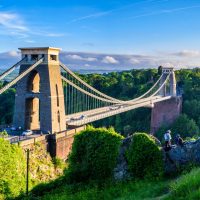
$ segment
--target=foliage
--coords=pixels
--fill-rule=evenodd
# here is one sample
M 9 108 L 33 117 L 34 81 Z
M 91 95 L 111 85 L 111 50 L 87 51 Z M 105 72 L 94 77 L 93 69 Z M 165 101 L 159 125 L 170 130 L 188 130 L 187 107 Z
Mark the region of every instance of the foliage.
M 63 173 L 63 169 L 65 166 L 65 164 L 58 159 L 54 159 L 53 161 L 49 153 L 47 153 L 47 152 L 44 145 L 40 143 L 36 143 L 30 153 L 30 186 L 31 188 L 40 183 L 44 182 L 48 182 L 51 180 L 53 180 Z
M 162 176 L 163 172 L 163 168 L 162 153 L 158 146 L 156 145 L 154 140 L 151 137 L 144 133 L 135 133 L 133 136 L 131 144 L 126 154 L 129 168 L 130 171 L 133 175 L 133 177 L 138 178 L 148 178 L 152 179 L 159 178 Z
M 0 131 L 0 136 L 4 136 L 2 137 L 7 136 L 8 136 L 8 134 L 5 130 L 1 132 Z
M 195 99 L 190 101 L 188 100 L 186 100 L 183 104 L 183 111 L 186 115 L 190 116 L 190 118 L 194 119 L 197 123 L 200 115 L 200 101 L 199 101 Z
M 18 195 L 25 190 L 25 158 L 23 154 L 22 149 L 20 148 L 16 145 L 12 145 L 7 141 L 3 140 L 5 139 L 0 138 L 0 199 L 2 199 L 8 197 L 14 197 Z
M 199 134 L 199 129 L 194 120 L 192 119 L 190 119 L 186 116 L 188 115 L 182 114 L 182 116 L 181 114 L 173 124 L 171 129 L 173 134 L 179 134 L 183 137 L 191 137 L 196 135 Z
M 0 108 L 0 124 L 9 124 L 13 121 L 12 120 L 14 109 L 15 93 L 15 89 L 11 88 L 12 89 L 8 89 L 7 91 L 0 95 L 0 103 L 1 101 Z
M 180 134 L 181 137 L 187 140 L 193 138 L 198 138 L 199 132 L 199 128 L 194 120 L 189 118 L 186 114 L 181 114 L 175 121 L 171 126 L 161 126 L 157 132 L 156 131 L 156 136 L 160 141 L 164 142 L 164 134 L 169 128 L 171 131 L 171 133 L 173 140 L 177 134 Z
M 17 196 L 25 191 L 26 175 L 26 165 L 25 152 L 21 148 L 14 144 L 10 144 L 9 141 L 3 140 L 5 139 L 0 138 L 0 199 L 8 198 L 12 198 Z M 50 156 L 46 151 L 43 146 L 38 142 L 30 152 L 29 174 L 30 178 L 29 187 L 30 189 L 37 184 L 44 182 L 48 182 L 53 179 L 57 178 L 57 176 L 62 174 L 63 169 L 64 165 L 60 166 L 57 161 L 56 169 Z
M 75 182 L 79 182 L 86 181 L 91 179 L 96 180 L 101 180 L 107 178 L 111 176 L 116 163 L 117 158 L 119 149 L 121 142 L 122 136 L 116 133 L 113 128 L 105 129 L 107 128 L 94 128 L 90 126 L 87 129 L 75 135 L 71 153 L 69 159 L 69 166 L 68 171 L 69 179 Z
M 57 168 L 63 169 L 66 165 L 66 164 L 62 159 L 55 157 L 52 159 L 55 169 L 59 169 Z
M 200 199 L 200 189 L 199 191 L 200 185 L 200 168 L 194 168 L 192 171 L 187 174 L 183 175 L 174 182 L 172 183 L 170 187 L 171 189 L 171 193 L 168 199 L 171 200 L 184 199 L 188 199 L 193 200 Z

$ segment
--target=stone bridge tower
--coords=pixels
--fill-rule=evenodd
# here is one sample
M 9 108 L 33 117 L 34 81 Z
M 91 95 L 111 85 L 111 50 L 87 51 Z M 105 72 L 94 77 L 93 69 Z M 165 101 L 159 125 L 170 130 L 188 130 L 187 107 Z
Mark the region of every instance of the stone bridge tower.
M 167 89 L 166 83 L 165 86 L 161 89 L 159 94 L 163 96 L 165 96 L 169 95 L 175 97 L 176 95 L 176 81 L 174 69 L 173 67 L 163 67 L 162 70 L 162 78 L 160 82 L 160 85 L 162 85 L 166 79 L 169 74 L 169 91 L 168 95 L 167 92 L 166 87 Z
M 44 58 L 43 62 L 40 64 L 32 71 L 26 76 L 18 82 L 16 88 L 15 107 L 13 123 L 16 127 L 22 127 L 23 129 L 40 130 L 45 132 L 49 132 L 53 133 L 62 131 L 66 130 L 64 100 L 63 90 L 61 76 L 59 61 L 59 53 L 60 49 L 56 48 L 48 47 L 42 48 L 20 48 L 22 56 L 22 58 L 26 57 L 27 59 L 20 66 L 20 73 L 27 69 L 43 56 Z
M 171 98 L 167 100 L 160 102 L 155 103 L 152 109 L 151 116 L 151 133 L 153 134 L 162 126 L 168 127 L 169 126 L 175 121 L 180 114 L 182 110 L 182 98 L 181 96 L 177 96 L 176 87 L 176 81 L 174 69 L 173 67 L 166 67 L 162 68 L 162 74 L 163 74 L 160 85 L 162 85 L 166 79 L 169 74 L 169 85 L 163 87 L 160 92 L 159 95 L 164 96 L 171 96 Z M 169 92 L 167 92 L 167 87 L 169 87 Z

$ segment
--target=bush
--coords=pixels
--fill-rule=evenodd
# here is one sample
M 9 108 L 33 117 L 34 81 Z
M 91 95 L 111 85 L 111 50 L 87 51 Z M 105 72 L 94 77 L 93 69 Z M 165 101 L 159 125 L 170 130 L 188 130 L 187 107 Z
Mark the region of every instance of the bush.
M 123 137 L 115 132 L 113 128 L 105 129 L 107 128 L 94 128 L 90 126 L 85 130 L 75 135 L 71 153 L 69 157 L 69 167 L 67 173 L 68 173 L 68 177 L 70 181 L 79 182 L 90 180 L 101 180 L 106 178 L 111 177 L 114 167 L 115 167 L 121 141 Z
M 199 134 L 199 129 L 194 120 L 193 119 L 189 119 L 187 115 L 183 114 L 182 115 L 181 114 L 173 124 L 172 127 L 172 133 L 177 134 L 179 134 L 183 137 L 191 137 L 196 135 Z
M 0 132 L 0 137 L 4 137 L 8 136 L 8 133 L 4 130 L 5 131 Z
M 56 157 L 55 156 L 52 160 L 53 163 L 56 170 L 57 168 L 60 169 L 64 169 L 66 165 L 66 163 L 61 159 Z
M 126 153 L 129 169 L 132 174 L 135 178 L 148 178 L 152 179 L 161 177 L 163 173 L 163 166 L 162 153 L 158 146 L 156 144 L 154 140 L 148 135 L 144 133 L 135 133 L 133 136 L 132 141 Z
M 20 148 L 16 145 L 12 145 L 7 141 L 3 140 L 5 139 L 0 138 L 0 199 L 9 198 L 14 197 L 20 194 L 25 188 L 25 158 L 23 154 L 22 149 Z

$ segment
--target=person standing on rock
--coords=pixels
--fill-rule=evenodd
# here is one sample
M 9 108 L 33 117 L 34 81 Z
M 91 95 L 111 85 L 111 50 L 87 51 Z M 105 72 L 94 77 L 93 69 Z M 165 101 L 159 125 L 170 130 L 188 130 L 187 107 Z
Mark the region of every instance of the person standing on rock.
M 165 132 L 167 133 L 164 134 L 165 146 L 165 151 L 169 151 L 171 148 L 171 139 L 172 139 L 171 135 L 171 131 L 169 130 Z
M 183 147 L 184 143 L 184 142 L 180 135 L 178 133 L 175 138 L 175 142 L 177 146 L 179 146 Z

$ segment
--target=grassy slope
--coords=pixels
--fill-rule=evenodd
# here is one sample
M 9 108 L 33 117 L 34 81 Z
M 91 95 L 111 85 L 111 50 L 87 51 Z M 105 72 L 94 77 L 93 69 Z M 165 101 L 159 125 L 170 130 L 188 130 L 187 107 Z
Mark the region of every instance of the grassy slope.
M 47 190 L 45 195 L 35 198 L 29 198 L 27 199 L 48 200 L 94 200 L 114 200 L 112 199 L 121 200 L 200 200 L 200 168 L 195 168 L 190 172 L 181 176 L 175 180 L 167 181 L 167 180 L 151 182 L 145 181 L 140 181 L 136 182 L 132 181 L 120 183 L 108 183 L 100 187 L 88 185 L 62 185 L 53 190 Z
M 181 176 L 174 182 L 170 185 L 170 187 L 171 191 L 169 197 L 165 199 L 168 200 L 178 200 L 176 199 L 182 200 L 186 200 L 184 199 L 191 200 L 199 200 L 200 198 L 200 168 L 194 168 L 191 172 Z
M 52 191 L 50 191 L 43 196 L 39 197 L 39 199 L 37 196 L 37 200 L 72 200 L 107 200 L 114 199 L 121 200 L 130 199 L 134 200 L 155 199 L 167 193 L 168 191 L 169 186 L 169 182 L 168 181 L 164 181 L 150 182 L 142 181 L 136 182 L 131 181 L 127 182 L 112 184 L 108 184 L 101 187 L 102 188 L 95 186 L 77 185 L 71 186 L 67 185 L 63 185 Z M 34 198 L 30 198 L 28 199 L 32 199 Z

